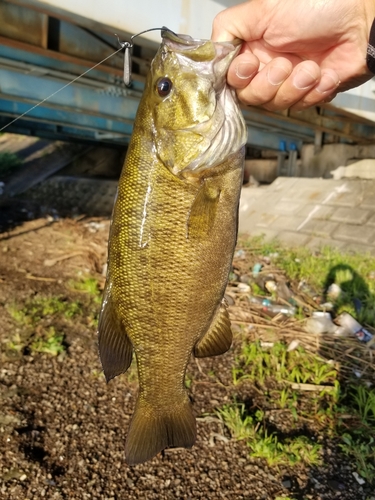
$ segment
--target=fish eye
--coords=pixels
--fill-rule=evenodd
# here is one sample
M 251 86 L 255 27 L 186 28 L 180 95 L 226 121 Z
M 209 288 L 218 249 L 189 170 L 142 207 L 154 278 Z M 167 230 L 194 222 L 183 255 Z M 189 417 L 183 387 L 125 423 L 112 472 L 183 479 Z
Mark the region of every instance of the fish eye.
M 170 79 L 166 77 L 165 77 L 158 79 L 156 86 L 157 91 L 160 97 L 164 97 L 168 96 L 172 89 L 173 85 Z

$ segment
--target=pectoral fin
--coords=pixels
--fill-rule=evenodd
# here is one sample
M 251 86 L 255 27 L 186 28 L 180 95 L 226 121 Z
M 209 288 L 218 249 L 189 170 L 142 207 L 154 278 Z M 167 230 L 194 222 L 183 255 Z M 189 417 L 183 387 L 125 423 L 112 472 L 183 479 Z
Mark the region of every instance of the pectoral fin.
M 132 345 L 130 340 L 126 333 L 124 326 L 119 317 L 115 309 L 110 292 L 106 290 L 99 320 L 98 333 L 99 353 L 104 372 L 107 382 L 118 375 L 125 372 L 130 366 L 132 359 Z
M 218 355 L 225 353 L 230 347 L 233 339 L 229 316 L 226 305 L 222 303 L 212 322 L 211 326 L 204 336 L 198 341 L 194 348 L 194 355 L 197 357 L 206 357 Z
M 188 239 L 202 237 L 208 235 L 212 227 L 216 216 L 217 208 L 220 196 L 220 191 L 217 187 L 209 185 L 207 181 L 206 181 L 199 190 L 190 210 L 188 221 Z

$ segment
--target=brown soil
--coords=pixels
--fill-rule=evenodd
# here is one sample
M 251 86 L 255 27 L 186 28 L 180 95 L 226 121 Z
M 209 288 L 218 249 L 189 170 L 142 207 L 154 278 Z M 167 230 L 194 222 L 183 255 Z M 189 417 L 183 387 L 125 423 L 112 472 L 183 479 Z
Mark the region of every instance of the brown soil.
M 198 436 L 196 444 L 191 450 L 167 450 L 146 464 L 130 467 L 124 463 L 124 443 L 137 392 L 137 384 L 133 369 L 106 385 L 102 375 L 97 351 L 95 327 L 92 320 L 101 305 L 86 295 L 71 288 L 68 280 L 76 280 L 82 275 L 91 275 L 104 284 L 103 269 L 105 262 L 109 221 L 101 219 L 57 220 L 42 218 L 23 223 L 0 234 L 0 468 L 0 498 L 6 500 L 35 499 L 215 499 L 275 499 L 280 496 L 298 499 L 326 499 L 365 500 L 371 497 L 372 489 L 369 485 L 360 486 L 352 475 L 355 469 L 340 453 L 337 444 L 321 436 L 316 437 L 324 444 L 324 466 L 312 468 L 304 466 L 269 468 L 263 460 L 250 459 L 246 443 L 234 441 L 214 413 L 215 409 L 232 400 L 235 391 L 232 385 L 231 368 L 240 343 L 239 337 L 235 339 L 234 346 L 225 356 L 189 363 L 188 374 L 191 380 L 190 393 L 197 418 Z M 7 307 L 14 303 L 23 304 L 32 298 L 57 296 L 66 301 L 80 300 L 83 313 L 73 320 L 61 320 L 54 326 L 64 333 L 65 353 L 57 356 L 33 352 L 28 349 L 10 352 L 7 347 L 14 336 L 36 335 L 38 325 L 23 327 L 12 318 Z M 244 386 L 238 397 L 251 399 L 253 388 Z M 50 318 L 43 318 L 44 326 L 53 323 Z M 283 418 L 287 429 L 293 425 Z

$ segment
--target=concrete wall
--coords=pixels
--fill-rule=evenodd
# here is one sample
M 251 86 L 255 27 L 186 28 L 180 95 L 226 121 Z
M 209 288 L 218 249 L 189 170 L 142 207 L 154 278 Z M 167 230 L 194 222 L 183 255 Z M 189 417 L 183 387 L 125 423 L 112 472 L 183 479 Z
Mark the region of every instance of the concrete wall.
M 349 165 L 353 160 L 369 158 L 375 158 L 375 145 L 361 146 L 357 146 L 345 144 L 330 144 L 323 146 L 322 150 L 316 155 L 314 145 L 303 145 L 301 156 L 301 164 L 300 177 L 316 177 L 331 178 L 332 176 L 331 171 L 341 166 Z

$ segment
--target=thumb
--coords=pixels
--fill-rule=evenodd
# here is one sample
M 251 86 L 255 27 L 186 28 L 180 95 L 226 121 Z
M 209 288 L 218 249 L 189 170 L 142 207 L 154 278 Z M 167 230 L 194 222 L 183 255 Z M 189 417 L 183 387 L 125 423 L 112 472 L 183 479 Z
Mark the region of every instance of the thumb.
M 252 0 L 245 3 L 234 6 L 222 11 L 214 18 L 211 39 L 215 42 L 220 42 L 231 41 L 237 38 L 247 41 L 250 41 L 262 38 L 264 32 L 267 25 L 265 21 L 269 13 L 262 2 L 258 0 Z

